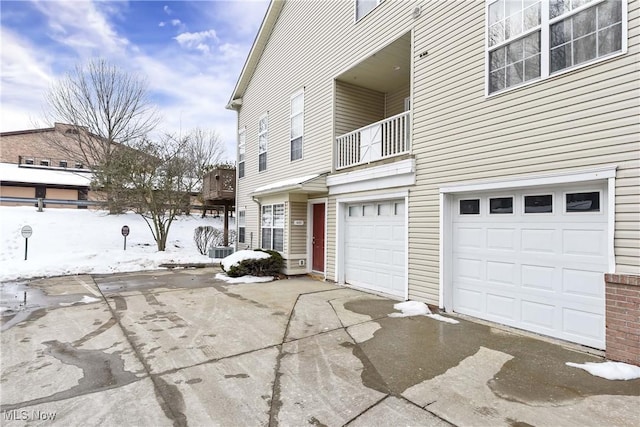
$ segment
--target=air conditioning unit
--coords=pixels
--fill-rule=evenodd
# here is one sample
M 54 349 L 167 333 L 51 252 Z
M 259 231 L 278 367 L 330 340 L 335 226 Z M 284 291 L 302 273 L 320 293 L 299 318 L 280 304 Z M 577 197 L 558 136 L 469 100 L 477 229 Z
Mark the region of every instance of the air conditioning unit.
M 234 253 L 234 248 L 232 247 L 214 247 L 209 249 L 209 257 L 215 259 L 221 259 L 226 257 Z

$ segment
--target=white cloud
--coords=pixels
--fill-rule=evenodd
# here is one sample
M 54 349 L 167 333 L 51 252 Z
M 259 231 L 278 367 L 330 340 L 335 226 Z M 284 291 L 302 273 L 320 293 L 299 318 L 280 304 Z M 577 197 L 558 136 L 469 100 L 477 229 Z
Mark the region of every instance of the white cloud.
M 211 29 L 210 30 L 192 33 L 190 32 L 185 32 L 180 34 L 174 38 L 181 46 L 187 49 L 193 49 L 201 51 L 207 53 L 209 52 L 209 46 L 206 42 L 217 42 L 219 41 L 215 30 Z
M 34 6 L 47 18 L 48 28 L 47 32 L 50 37 L 63 45 L 70 47 L 83 56 L 122 54 L 129 44 L 128 40 L 124 37 L 119 36 L 111 26 L 104 13 L 116 14 L 116 10 L 112 5 L 103 11 L 97 9 L 99 4 L 87 1 L 59 2 L 34 2 Z
M 0 104 L 2 131 L 25 129 L 31 128 L 41 115 L 44 94 L 55 76 L 50 65 L 54 59 L 51 53 L 43 49 L 40 49 L 4 27 L 0 27 L 0 39 L 2 43 L 0 50 L 1 78 L 2 91 Z
M 158 24 L 159 27 L 163 27 L 167 24 L 163 21 L 162 21 Z
M 171 22 L 172 26 L 178 26 L 182 24 L 183 23 L 179 20 L 181 19 L 172 19 Z
M 164 5 L 163 9 L 164 11 L 167 15 L 171 15 L 173 12 L 169 7 L 168 5 Z

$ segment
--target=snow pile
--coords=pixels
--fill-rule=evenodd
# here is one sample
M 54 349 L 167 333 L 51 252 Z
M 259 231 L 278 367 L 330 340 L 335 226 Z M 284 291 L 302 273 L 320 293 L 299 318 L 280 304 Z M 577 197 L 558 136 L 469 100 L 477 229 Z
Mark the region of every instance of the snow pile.
M 405 317 L 422 315 L 425 316 L 431 313 L 428 307 L 425 303 L 414 301 L 405 301 L 407 302 L 398 303 L 394 305 L 394 309 L 401 311 L 401 313 L 393 313 L 389 314 L 389 317 Z
M 235 278 L 230 277 L 223 273 L 218 273 L 215 277 L 216 279 L 224 281 L 231 284 L 244 283 L 262 283 L 274 281 L 274 277 L 270 276 L 259 277 L 248 275 L 243 276 Z
M 611 380 L 631 380 L 640 378 L 640 367 L 624 363 L 608 361 L 600 363 L 592 362 L 587 362 L 583 364 L 579 364 L 570 362 L 566 362 L 566 365 L 569 366 L 582 369 L 588 372 L 592 375 Z
M 246 250 L 242 250 L 234 253 L 228 256 L 221 261 L 221 263 L 225 271 L 228 271 L 231 267 L 239 265 L 239 263 L 245 260 L 258 259 L 265 259 L 270 257 L 271 255 L 265 252 L 260 251 Z
M 394 305 L 394 309 L 401 311 L 401 313 L 392 313 L 387 316 L 392 317 L 401 317 L 420 316 L 420 315 L 432 318 L 432 319 L 448 323 L 455 324 L 459 323 L 457 320 L 445 317 L 438 314 L 432 314 L 430 310 L 426 304 L 421 302 L 413 301 L 405 301 L 407 302 L 398 303 Z
M 222 218 L 183 216 L 176 219 L 171 226 L 165 252 L 158 252 L 150 230 L 142 217 L 133 213 L 110 215 L 103 211 L 76 209 L 61 209 L 45 208 L 44 212 L 37 212 L 36 207 L 0 207 L 0 281 L 78 274 L 99 274 L 158 269 L 161 263 L 212 263 L 213 259 L 199 253 L 193 240 L 194 229 L 199 226 L 223 227 Z M 34 234 L 28 239 L 28 260 L 24 261 L 25 241 L 20 231 L 24 225 L 31 225 Z M 121 227 L 128 224 L 130 231 L 125 252 Z

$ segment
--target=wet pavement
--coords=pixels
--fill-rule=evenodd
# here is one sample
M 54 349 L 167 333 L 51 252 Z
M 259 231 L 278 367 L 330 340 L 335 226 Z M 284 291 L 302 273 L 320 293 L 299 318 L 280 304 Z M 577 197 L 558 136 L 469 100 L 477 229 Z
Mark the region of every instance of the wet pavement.
M 72 276 L 1 285 L 0 302 L 2 310 L 0 401 L 1 425 L 132 425 L 149 426 L 252 425 L 287 426 L 311 425 L 344 426 L 423 426 L 640 425 L 640 381 L 608 381 L 564 364 L 603 360 L 597 356 L 566 346 L 459 318 L 456 325 L 425 317 L 391 318 L 395 301 L 304 277 L 267 283 L 230 285 L 214 279 L 215 269 L 159 271 L 97 276 Z

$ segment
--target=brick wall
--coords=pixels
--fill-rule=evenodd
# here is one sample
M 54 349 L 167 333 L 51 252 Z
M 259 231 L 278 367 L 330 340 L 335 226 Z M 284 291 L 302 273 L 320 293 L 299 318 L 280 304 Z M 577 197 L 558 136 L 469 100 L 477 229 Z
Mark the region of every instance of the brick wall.
M 606 355 L 607 359 L 628 363 L 640 366 L 640 276 L 616 274 L 605 274 L 606 288 Z
M 77 151 L 77 144 L 73 136 L 66 135 L 65 131 L 69 129 L 69 125 L 56 123 L 54 128 L 39 129 L 28 131 L 4 132 L 0 137 L 0 161 L 6 163 L 12 163 L 17 164 L 20 156 L 41 158 L 46 159 L 68 160 L 69 166 L 73 166 L 75 162 L 84 163 L 82 155 L 71 156 L 69 151 Z M 66 146 L 66 151 L 56 144 L 62 144 Z M 59 143 L 54 143 L 55 139 Z M 57 166 L 56 163 L 51 166 Z

